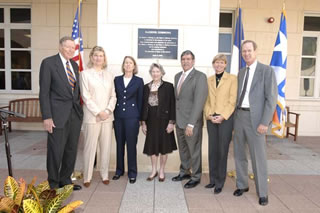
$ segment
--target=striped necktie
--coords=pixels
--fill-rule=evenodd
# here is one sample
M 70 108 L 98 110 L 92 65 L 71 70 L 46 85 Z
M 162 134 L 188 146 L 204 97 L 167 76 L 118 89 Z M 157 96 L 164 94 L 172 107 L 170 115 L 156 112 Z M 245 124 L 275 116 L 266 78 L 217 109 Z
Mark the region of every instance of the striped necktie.
M 75 86 L 75 82 L 76 82 L 75 78 L 71 70 L 70 65 L 68 60 L 66 63 L 67 74 L 70 86 L 71 86 L 72 91 L 74 91 Z

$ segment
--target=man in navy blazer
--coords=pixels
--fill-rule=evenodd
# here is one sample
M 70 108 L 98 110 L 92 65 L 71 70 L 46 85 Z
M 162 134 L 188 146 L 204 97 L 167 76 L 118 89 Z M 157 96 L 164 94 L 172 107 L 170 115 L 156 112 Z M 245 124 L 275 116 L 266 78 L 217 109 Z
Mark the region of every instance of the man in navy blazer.
M 77 152 L 78 141 L 80 133 L 83 115 L 82 107 L 80 105 L 80 96 L 78 66 L 72 59 L 75 51 L 75 44 L 72 38 L 67 36 L 60 39 L 59 54 L 46 58 L 41 63 L 39 80 L 40 86 L 40 91 L 39 95 L 40 105 L 43 120 L 44 128 L 48 132 L 47 147 L 47 167 L 49 184 L 51 189 L 62 187 L 68 184 L 72 184 L 71 176 L 74 169 Z M 74 191 L 82 188 L 78 185 L 74 185 Z

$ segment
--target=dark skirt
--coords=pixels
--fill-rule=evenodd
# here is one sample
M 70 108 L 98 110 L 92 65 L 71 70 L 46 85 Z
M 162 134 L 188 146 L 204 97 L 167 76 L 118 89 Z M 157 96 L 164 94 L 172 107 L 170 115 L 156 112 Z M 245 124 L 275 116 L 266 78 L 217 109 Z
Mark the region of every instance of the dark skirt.
M 157 111 L 158 107 L 156 106 L 149 106 L 148 109 L 148 118 L 146 122 L 147 126 L 147 133 L 143 153 L 149 155 L 149 156 L 162 154 L 163 155 L 170 153 L 177 149 L 174 133 L 173 130 L 169 135 L 166 131 L 167 125 L 168 127 L 169 120 L 157 117 Z

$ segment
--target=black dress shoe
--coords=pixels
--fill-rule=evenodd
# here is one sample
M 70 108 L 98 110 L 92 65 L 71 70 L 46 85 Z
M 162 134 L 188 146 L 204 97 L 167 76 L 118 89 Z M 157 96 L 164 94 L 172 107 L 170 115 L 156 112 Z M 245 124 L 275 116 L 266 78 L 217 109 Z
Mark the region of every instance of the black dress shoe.
M 117 175 L 117 174 L 113 176 L 112 180 L 118 180 L 120 177 L 120 175 Z
M 241 196 L 244 192 L 248 192 L 249 190 L 249 188 L 244 188 L 246 189 L 238 189 L 234 191 L 233 195 L 236 196 Z
M 218 194 L 222 192 L 222 188 L 220 188 L 216 187 L 214 190 L 214 194 Z
M 264 197 L 260 197 L 259 200 L 259 204 L 263 206 L 264 206 L 268 204 L 268 196 Z
M 210 184 L 212 183 L 208 184 L 204 187 L 207 188 L 214 188 L 215 186 L 215 184 Z
M 190 179 L 191 177 L 191 176 L 187 174 L 182 176 L 180 174 L 172 178 L 172 181 L 181 181 L 186 179 Z
M 76 191 L 81 190 L 83 188 L 79 185 L 75 184 L 73 186 L 73 190 Z
M 192 188 L 198 185 L 199 183 L 199 181 L 189 180 L 184 186 L 184 188 Z
M 136 182 L 136 178 L 129 178 L 129 182 L 130 184 L 134 184 Z

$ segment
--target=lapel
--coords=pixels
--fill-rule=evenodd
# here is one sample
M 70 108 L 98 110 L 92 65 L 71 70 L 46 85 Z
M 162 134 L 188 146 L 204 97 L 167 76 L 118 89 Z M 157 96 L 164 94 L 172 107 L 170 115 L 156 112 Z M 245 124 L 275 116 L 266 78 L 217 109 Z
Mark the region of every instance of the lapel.
M 123 75 L 118 78 L 117 79 L 118 83 L 116 84 L 122 88 L 120 89 L 125 89 L 124 82 L 124 75 Z
M 228 79 L 228 73 L 227 73 L 224 71 L 222 78 L 221 78 L 217 88 L 220 88 L 223 83 Z M 216 85 L 216 80 L 215 83 Z M 214 78 L 216 78 L 215 76 Z
M 240 97 L 241 92 L 243 84 L 244 77 L 245 73 L 246 67 L 245 67 L 241 69 L 238 74 L 239 83 L 238 86 L 238 97 Z
M 186 86 L 188 86 L 188 80 L 189 82 L 192 78 L 195 72 L 195 71 L 194 67 L 188 75 L 187 78 L 186 78 L 181 86 L 179 95 L 180 97 L 180 95 Z
M 134 86 L 134 82 L 136 81 L 136 76 L 134 75 L 133 74 L 132 78 L 126 88 L 127 89 L 129 89 L 133 84 Z
M 176 78 L 175 81 L 175 95 L 178 96 L 177 93 L 177 89 L 180 77 L 181 77 L 183 71 L 181 71 L 181 72 L 177 74 L 175 78 Z
M 250 93 L 251 93 L 254 87 L 259 80 L 261 71 L 260 63 L 258 61 L 256 68 L 252 81 L 250 89 Z
M 57 54 L 56 57 L 56 63 L 57 71 L 63 83 L 67 88 L 67 89 L 70 93 L 71 94 L 72 94 L 72 90 L 67 77 L 64 66 L 60 58 L 59 54 Z M 78 76 L 76 76 L 77 78 L 78 80 Z

